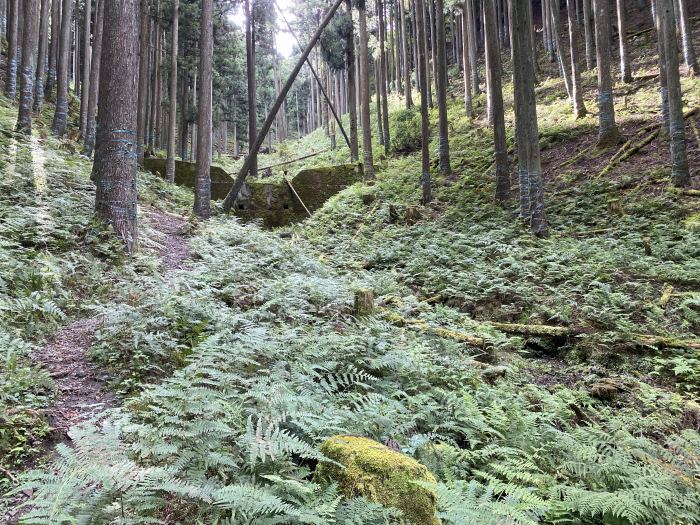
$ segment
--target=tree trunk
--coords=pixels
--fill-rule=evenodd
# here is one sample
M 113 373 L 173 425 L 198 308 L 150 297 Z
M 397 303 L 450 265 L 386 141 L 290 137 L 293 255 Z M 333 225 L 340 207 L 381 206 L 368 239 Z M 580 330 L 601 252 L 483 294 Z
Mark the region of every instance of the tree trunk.
M 377 0 L 377 5 L 379 17 L 380 53 L 379 67 L 381 72 L 381 81 L 378 92 L 381 94 L 382 108 L 383 140 L 386 154 L 390 149 L 390 136 L 388 110 L 388 94 L 390 87 L 389 77 L 391 68 L 389 66 L 387 58 L 387 53 L 385 45 L 386 35 L 386 20 L 383 0 Z
M 68 113 L 68 84 L 71 36 L 73 0 L 63 0 L 62 8 L 61 27 L 60 39 L 58 53 L 57 92 L 55 113 L 52 126 L 52 130 L 55 135 L 59 137 L 63 136 L 66 130 Z
M 620 64 L 621 70 L 621 78 L 623 83 L 632 83 L 632 74 L 628 48 L 627 35 L 626 7 L 625 0 L 616 0 L 617 14 L 619 41 Z
M 583 88 L 581 83 L 580 64 L 578 45 L 579 45 L 579 29 L 576 20 L 576 12 L 573 0 L 567 0 L 567 5 L 568 23 L 570 47 L 572 77 L 572 95 L 574 114 L 575 119 L 583 118 L 587 113 L 583 98 Z
M 689 70 L 695 75 L 700 75 L 700 71 L 692 39 L 693 35 L 691 22 L 688 10 L 687 0 L 676 0 L 678 15 L 678 25 L 681 31 L 681 35 L 684 61 Z
M 657 48 L 659 67 L 659 90 L 661 105 L 662 126 L 659 134 L 664 138 L 668 138 L 670 133 L 670 121 L 668 97 L 667 70 L 667 64 L 666 57 L 663 34 L 663 30 L 656 6 L 656 0 L 652 0 L 651 4 L 652 8 L 652 15 L 657 33 Z
M 209 218 L 211 214 L 210 204 L 211 196 L 211 189 L 210 172 L 212 152 L 212 90 L 213 68 L 213 0 L 202 0 L 201 5 L 199 59 L 199 88 L 198 103 L 197 155 L 195 192 L 194 193 L 194 214 L 202 218 Z
M 498 203 L 505 203 L 510 197 L 510 183 L 505 124 L 504 107 L 502 92 L 502 68 L 499 48 L 498 29 L 496 24 L 494 0 L 484 0 L 484 20 L 485 40 L 487 63 L 486 67 L 487 81 L 492 107 L 494 135 L 496 189 L 495 198 Z
M 663 38 L 665 55 L 668 90 L 668 96 L 670 127 L 670 144 L 672 163 L 672 181 L 675 186 L 686 187 L 690 185 L 690 178 L 687 155 L 687 148 L 683 110 L 683 104 L 679 70 L 678 50 L 676 34 L 676 27 L 672 0 L 657 0 L 657 9 L 660 20 L 661 32 L 660 37 Z
M 45 79 L 46 69 L 46 59 L 48 44 L 49 12 L 51 4 L 51 0 L 41 0 L 40 26 L 39 33 L 39 44 L 36 73 L 35 77 L 33 109 L 35 113 L 40 113 L 43 108 Z
M 256 77 L 255 54 L 255 29 L 253 21 L 252 4 L 253 0 L 245 0 L 244 4 L 244 8 L 246 20 L 246 59 L 248 83 L 247 82 L 248 100 L 248 157 L 250 164 L 250 169 L 252 173 L 256 173 L 258 165 L 257 152 L 253 146 L 257 140 L 257 116 L 256 93 Z
M 137 161 L 139 166 L 143 165 L 145 147 L 147 111 L 148 76 L 149 54 L 150 49 L 149 40 L 149 0 L 141 0 L 140 7 L 139 53 L 138 84 L 138 104 L 137 127 Z
M 84 137 L 86 132 L 87 124 L 87 108 L 89 104 L 90 84 L 90 56 L 91 34 L 91 20 L 92 0 L 86 0 L 85 5 L 83 39 L 83 59 L 81 99 L 80 112 L 80 136 Z
M 474 0 L 465 0 L 468 7 L 467 12 L 468 18 L 467 22 L 470 30 L 467 32 L 470 60 L 471 71 L 470 73 L 472 85 L 472 92 L 474 97 L 481 93 L 478 71 L 477 54 L 478 43 L 476 27 L 476 16 L 474 4 Z
M 347 55 L 346 60 L 348 90 L 348 102 L 350 130 L 350 142 L 351 160 L 356 163 L 359 158 L 358 129 L 358 120 L 356 100 L 356 94 L 355 55 L 354 30 L 352 24 L 346 36 Z M 352 20 L 352 0 L 346 0 L 346 6 L 347 14 Z
M 591 0 L 583 0 L 583 11 L 585 47 L 586 65 L 587 70 L 592 70 L 595 66 L 595 56 L 594 33 L 593 22 L 591 14 Z
M 5 85 L 5 95 L 13 102 L 17 93 L 17 71 L 18 67 L 17 63 L 18 49 L 18 30 L 19 18 L 20 0 L 9 0 L 8 6 L 7 37 L 8 46 Z
M 426 59 L 428 91 L 428 104 L 430 108 L 434 108 L 433 99 L 433 82 L 436 76 L 435 71 L 436 57 L 433 55 L 435 50 L 433 44 L 434 32 L 432 19 L 433 15 L 432 0 L 423 0 L 424 6 L 425 37 L 424 40 Z
M 566 92 L 569 98 L 573 100 L 573 97 L 571 83 L 571 78 L 569 72 L 565 53 L 566 47 L 563 42 L 561 34 L 560 12 L 559 5 L 559 0 L 550 0 L 550 16 L 552 23 L 552 31 L 554 40 L 556 43 L 557 55 L 559 66 L 564 83 Z
M 166 171 L 166 180 L 171 183 L 174 183 L 175 177 L 175 163 L 177 107 L 178 55 L 179 21 L 179 0 L 173 0 L 173 4 L 171 46 L 171 61 L 169 99 L 168 133 Z
M 373 164 L 372 139 L 370 112 L 370 90 L 367 28 L 366 17 L 365 0 L 361 0 L 358 4 L 359 24 L 359 34 L 360 46 L 359 53 L 360 75 L 361 115 L 362 121 L 363 143 L 364 174 L 368 179 L 372 180 L 375 176 Z
M 161 48 L 160 28 L 161 10 L 160 0 L 156 0 L 156 18 L 153 23 L 154 27 L 153 36 L 155 43 L 152 63 L 153 65 L 151 94 L 150 121 L 150 125 L 147 132 L 149 151 L 152 155 L 157 145 L 156 138 L 157 119 L 159 103 L 158 99 L 159 93 L 160 62 Z
M 21 54 L 20 81 L 20 93 L 18 117 L 16 130 L 31 136 L 32 128 L 32 118 L 34 87 L 36 53 L 38 44 L 38 30 L 39 0 L 24 0 L 23 4 L 24 14 L 24 23 Z
M 91 157 L 95 146 L 96 130 L 96 118 L 98 103 L 102 50 L 105 2 L 110 0 L 96 0 L 96 14 L 90 75 L 90 89 L 87 112 L 87 124 L 84 143 L 83 156 Z
M 136 179 L 137 166 L 136 149 L 137 101 L 135 95 L 137 88 L 139 17 L 138 0 L 105 1 L 102 65 L 100 79 L 99 100 L 111 102 L 101 105 L 98 115 L 97 137 L 93 176 L 97 186 L 95 207 L 97 216 L 110 225 L 132 254 L 137 244 L 137 202 Z
M 608 148 L 617 145 L 620 140 L 620 133 L 616 124 L 615 115 L 612 76 L 611 78 L 611 53 L 609 0 L 594 0 L 594 14 L 595 18 L 598 85 L 599 130 L 598 143 L 598 148 Z
M 442 175 L 449 175 L 451 172 L 448 127 L 449 125 L 447 111 L 447 78 L 446 47 L 443 0 L 435 0 L 436 24 L 437 70 L 436 86 L 437 88 L 436 94 L 439 116 L 439 170 Z
M 411 70 L 409 58 L 408 43 L 408 35 L 405 11 L 403 3 L 403 0 L 398 0 L 397 5 L 399 12 L 399 18 L 401 26 L 401 50 L 403 66 L 403 72 L 405 76 L 403 80 L 404 94 L 406 108 L 410 109 L 413 105 L 411 89 L 411 80 L 410 76 Z
M 462 24 L 463 28 L 462 44 L 463 48 L 462 54 L 463 64 L 464 99 L 466 114 L 469 119 L 473 119 L 473 101 L 472 88 L 470 80 L 470 75 L 471 69 L 469 47 L 467 35 L 470 29 L 469 26 L 469 18 L 467 12 L 468 8 L 468 0 L 465 0 L 463 6 Z
M 49 98 L 52 94 L 57 80 L 57 69 L 58 55 L 60 44 L 60 26 L 61 0 L 52 0 L 51 9 L 51 34 L 47 80 L 45 90 L 45 98 Z
M 532 48 L 528 31 L 531 19 L 528 6 L 520 2 L 510 2 L 510 16 L 513 26 L 512 37 L 512 46 L 514 90 L 514 97 L 516 108 L 516 129 L 518 152 L 518 168 L 520 187 L 521 216 L 529 219 L 532 232 L 539 236 L 547 236 L 548 228 L 544 208 L 544 198 L 538 129 Z
M 429 129 L 428 100 L 428 90 L 429 82 L 427 76 L 427 56 L 424 45 L 418 45 L 417 68 L 419 75 L 420 82 L 421 130 L 421 138 L 422 156 L 421 175 L 422 201 L 424 205 L 429 204 L 432 200 L 431 176 L 430 172 Z M 417 33 L 416 37 L 419 42 L 425 41 L 425 25 L 423 0 L 416 0 L 415 3 Z

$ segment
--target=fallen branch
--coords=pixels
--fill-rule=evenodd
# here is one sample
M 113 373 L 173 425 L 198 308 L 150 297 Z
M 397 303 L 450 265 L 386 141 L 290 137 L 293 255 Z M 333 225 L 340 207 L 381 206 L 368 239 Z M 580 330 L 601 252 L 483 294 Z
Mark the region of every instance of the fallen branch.
M 287 161 L 267 166 L 258 168 L 257 172 L 263 171 L 274 168 L 287 165 L 316 156 L 322 153 L 329 151 L 330 147 L 322 150 L 315 152 Z
M 565 337 L 579 335 L 580 331 L 572 328 L 559 326 L 541 325 L 511 324 L 507 323 L 487 322 L 485 324 L 491 327 L 506 333 L 529 336 L 538 336 Z
M 482 348 L 486 347 L 486 342 L 484 338 L 455 331 L 444 328 L 431 326 L 425 321 L 417 319 L 407 319 L 392 311 L 384 310 L 382 313 L 382 317 L 391 323 L 398 326 L 416 329 L 421 332 L 428 333 L 440 337 Z
M 283 175 L 283 177 L 286 183 L 287 184 L 294 195 L 301 204 L 304 209 L 310 218 L 312 215 L 311 213 L 295 189 L 292 184 L 286 176 L 287 175 Z
M 4 474 L 7 478 L 11 480 L 13 484 L 17 484 L 18 480 L 9 470 L 5 468 L 0 465 L 0 473 Z

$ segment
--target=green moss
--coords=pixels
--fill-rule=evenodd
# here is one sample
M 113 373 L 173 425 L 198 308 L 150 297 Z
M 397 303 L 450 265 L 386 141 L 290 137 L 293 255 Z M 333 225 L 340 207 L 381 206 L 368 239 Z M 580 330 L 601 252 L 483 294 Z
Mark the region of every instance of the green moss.
M 233 180 L 229 174 L 223 169 L 213 165 L 210 170 L 211 184 L 211 195 L 213 200 L 223 200 L 233 184 Z M 188 162 L 176 161 L 176 166 L 175 183 L 180 186 L 184 186 L 192 189 L 195 187 L 196 171 L 196 164 Z M 158 158 L 149 158 L 144 160 L 144 169 L 153 173 L 161 177 L 165 177 L 166 167 L 166 159 Z
M 435 479 L 425 466 L 410 457 L 395 451 L 377 442 L 367 438 L 351 436 L 336 436 L 327 440 L 321 447 L 322 453 L 345 467 L 327 463 L 320 463 L 316 469 L 316 478 L 324 482 L 336 481 L 347 498 L 360 497 L 402 510 L 407 521 L 419 525 L 437 525 L 441 522 L 436 516 L 436 499 L 434 494 L 413 482 L 420 481 L 434 483 Z

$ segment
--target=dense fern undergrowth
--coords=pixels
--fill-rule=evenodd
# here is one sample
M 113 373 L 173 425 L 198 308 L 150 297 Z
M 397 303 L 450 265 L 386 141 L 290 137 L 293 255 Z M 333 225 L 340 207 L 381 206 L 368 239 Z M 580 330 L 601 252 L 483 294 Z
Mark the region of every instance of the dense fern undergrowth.
M 546 240 L 532 238 L 513 210 L 493 206 L 489 172 L 491 142 L 488 132 L 467 122 L 457 102 L 451 108 L 454 177 L 435 180 L 436 202 L 405 222 L 402 212 L 419 201 L 416 155 L 379 159 L 377 183 L 347 188 L 305 223 L 272 232 L 225 216 L 197 225 L 191 244 L 194 256 L 186 268 L 163 276 L 156 258 L 146 253 L 153 240 L 143 225 L 145 253 L 125 261 L 107 234 L 91 221 L 89 163 L 64 155 L 49 138 L 39 146 L 52 173 L 44 194 L 36 190 L 36 155 L 29 160 L 33 143 L 1 143 L 4 168 L 2 212 L 2 330 L 12 351 L 3 361 L 1 411 L 37 418 L 24 432 L 42 428 L 40 410 L 51 402 L 51 381 L 32 366 L 26 355 L 48 333 L 74 317 L 102 314 L 106 317 L 89 355 L 110 372 L 125 404 L 102 419 L 72 430 L 73 448 L 60 445 L 51 464 L 25 475 L 18 490 L 33 489 L 24 519 L 28 523 L 287 523 L 361 525 L 403 522 L 401 513 L 364 499 L 347 499 L 336 486 L 319 485 L 312 475 L 324 440 L 335 434 L 360 435 L 395 444 L 427 466 L 435 476 L 440 518 L 447 524 L 487 523 L 700 524 L 700 454 L 697 351 L 674 348 L 672 341 L 692 339 L 700 327 L 698 209 L 691 199 L 666 190 L 667 172 L 655 169 L 603 178 L 570 167 L 549 180 L 548 209 L 554 235 Z M 543 83 L 542 140 L 545 148 L 577 138 L 595 126 L 593 117 L 576 122 L 566 116 L 566 101 L 545 94 L 551 83 Z M 144 175 L 139 182 L 143 204 L 186 210 L 190 197 Z M 570 337 L 511 336 L 492 321 L 572 328 Z M 353 293 L 372 288 L 378 300 L 375 314 L 359 319 L 353 316 Z M 648 91 L 630 95 L 628 117 L 653 104 Z M 293 158 L 323 143 L 322 131 L 294 146 Z M 342 150 L 309 162 L 345 161 Z M 641 341 L 640 335 L 665 336 L 663 346 Z M 690 104 L 697 102 L 696 84 L 685 84 Z M 596 385 L 612 385 L 615 395 L 599 396 Z M 624 213 L 610 213 L 610 200 L 622 201 Z M 666 305 L 658 301 L 670 284 L 675 287 Z M 398 210 L 400 220 L 390 220 L 389 205 Z M 272 163 L 285 151 L 263 160 Z

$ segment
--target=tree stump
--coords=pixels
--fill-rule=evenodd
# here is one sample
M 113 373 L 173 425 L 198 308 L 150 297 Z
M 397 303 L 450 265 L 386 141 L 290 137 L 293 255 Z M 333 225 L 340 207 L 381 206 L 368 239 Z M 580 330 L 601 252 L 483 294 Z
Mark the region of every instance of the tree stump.
M 373 290 L 369 289 L 356 290 L 354 297 L 354 314 L 358 317 L 364 317 L 372 315 L 374 308 L 374 295 Z

